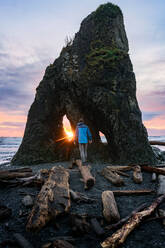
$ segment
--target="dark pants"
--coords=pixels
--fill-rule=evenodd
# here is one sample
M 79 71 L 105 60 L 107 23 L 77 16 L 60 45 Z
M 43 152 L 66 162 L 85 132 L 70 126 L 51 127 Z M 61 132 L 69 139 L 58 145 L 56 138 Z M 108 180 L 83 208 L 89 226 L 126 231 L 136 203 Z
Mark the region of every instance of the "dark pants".
M 82 162 L 86 162 L 87 160 L 87 148 L 88 144 L 79 143 L 79 147 L 80 155 Z

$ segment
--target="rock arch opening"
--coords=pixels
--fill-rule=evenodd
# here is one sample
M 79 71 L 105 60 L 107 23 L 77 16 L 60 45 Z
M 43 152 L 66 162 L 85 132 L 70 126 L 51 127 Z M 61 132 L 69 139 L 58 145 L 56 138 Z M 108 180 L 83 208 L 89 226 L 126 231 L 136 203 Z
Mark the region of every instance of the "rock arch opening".
M 74 137 L 74 135 L 75 135 L 73 130 L 72 129 L 71 124 L 66 115 L 64 115 L 63 118 L 63 127 L 65 135 L 64 139 L 67 139 L 69 141 L 73 141 Z

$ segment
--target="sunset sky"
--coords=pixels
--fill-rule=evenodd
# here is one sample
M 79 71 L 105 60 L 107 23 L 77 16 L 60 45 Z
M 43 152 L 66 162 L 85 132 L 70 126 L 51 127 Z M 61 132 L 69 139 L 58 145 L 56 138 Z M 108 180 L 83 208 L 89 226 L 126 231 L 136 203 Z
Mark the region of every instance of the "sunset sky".
M 79 29 L 81 21 L 101 4 L 105 3 L 108 1 L 94 0 L 85 0 L 81 1 L 73 0 L 62 0 L 58 1 L 54 0 L 0 0 L 0 18 L 1 22 L 0 35 L 0 136 L 23 136 L 27 113 L 35 95 L 35 90 L 44 75 L 45 68 L 56 59 L 65 43 L 66 36 L 73 36 Z M 124 20 L 130 49 L 129 54 L 132 61 L 137 82 L 137 97 L 143 116 L 143 121 L 148 131 L 149 135 L 165 135 L 165 34 L 165 0 L 113 0 L 112 2 L 118 5 L 122 9 L 124 16 Z

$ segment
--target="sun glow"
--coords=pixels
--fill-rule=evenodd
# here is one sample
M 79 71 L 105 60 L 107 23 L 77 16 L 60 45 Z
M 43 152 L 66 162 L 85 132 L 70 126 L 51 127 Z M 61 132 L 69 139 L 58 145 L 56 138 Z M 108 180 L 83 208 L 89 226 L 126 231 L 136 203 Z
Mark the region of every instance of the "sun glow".
M 64 136 L 57 140 L 55 141 L 57 142 L 62 141 L 66 142 L 64 141 L 73 141 L 74 136 L 74 132 L 72 132 L 72 129 L 69 121 L 66 116 L 66 114 L 63 118 L 63 124 Z
M 71 128 L 65 127 L 64 125 L 64 130 L 67 136 L 67 138 L 70 142 L 72 140 L 74 136 L 72 131 Z

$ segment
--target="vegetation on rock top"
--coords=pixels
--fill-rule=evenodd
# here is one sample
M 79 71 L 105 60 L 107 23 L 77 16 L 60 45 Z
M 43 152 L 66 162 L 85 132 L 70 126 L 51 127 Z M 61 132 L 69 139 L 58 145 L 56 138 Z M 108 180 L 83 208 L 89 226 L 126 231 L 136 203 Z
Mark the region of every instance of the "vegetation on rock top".
M 96 22 L 103 22 L 105 19 L 114 18 L 118 15 L 123 15 L 121 10 L 117 5 L 110 3 L 105 3 L 107 4 L 103 4 L 99 6 L 93 14 L 94 14 L 94 18 Z

